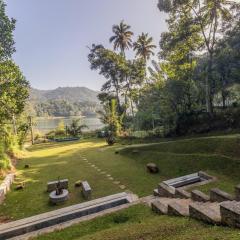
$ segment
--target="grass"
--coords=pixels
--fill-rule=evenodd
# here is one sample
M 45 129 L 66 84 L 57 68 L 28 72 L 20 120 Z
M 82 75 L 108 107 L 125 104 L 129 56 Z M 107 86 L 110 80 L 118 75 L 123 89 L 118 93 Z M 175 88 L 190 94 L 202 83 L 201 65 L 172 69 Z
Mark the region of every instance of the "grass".
M 108 148 L 103 140 L 95 139 L 84 140 L 76 142 L 40 144 L 30 148 L 25 158 L 18 163 L 18 174 L 16 183 L 24 181 L 27 187 L 22 191 L 12 191 L 8 194 L 5 202 L 0 208 L 0 215 L 14 219 L 18 219 L 49 211 L 62 207 L 82 202 L 84 201 L 79 190 L 74 188 L 74 183 L 78 180 L 87 180 L 93 188 L 93 198 L 97 198 L 123 191 L 119 187 L 112 182 L 116 181 L 120 181 L 120 185 L 125 185 L 126 189 L 138 194 L 140 197 L 150 195 L 160 181 L 202 170 L 218 177 L 218 181 L 199 188 L 206 192 L 213 187 L 219 187 L 226 191 L 233 192 L 235 185 L 239 183 L 240 161 L 240 144 L 239 135 L 224 136 L 174 140 L 153 145 L 132 145 L 128 147 L 119 144 Z M 59 206 L 51 206 L 48 202 L 48 195 L 46 192 L 46 186 L 47 182 L 59 178 L 68 178 L 70 183 L 70 199 L 65 205 Z M 150 162 L 155 162 L 159 167 L 161 173 L 154 175 L 147 173 L 145 165 Z M 85 156 L 93 164 L 106 173 L 102 175 L 82 160 L 81 156 Z M 121 147 L 126 147 L 117 154 L 115 154 L 115 150 Z M 29 164 L 31 169 L 24 169 L 24 164 Z M 109 180 L 106 174 L 110 174 L 115 180 Z M 132 153 L 136 148 L 140 152 Z
M 162 216 L 158 216 L 151 211 L 149 207 L 141 205 L 137 205 L 113 214 L 111 214 L 72 226 L 61 231 L 57 231 L 49 234 L 37 237 L 35 240 L 64 240 L 68 239 L 75 240 L 97 240 L 101 239 L 108 240 L 162 240 L 229 240 L 238 240 L 240 237 L 239 231 L 227 228 L 206 225 L 196 221 L 192 220 L 191 221 L 187 218 L 182 218 Z

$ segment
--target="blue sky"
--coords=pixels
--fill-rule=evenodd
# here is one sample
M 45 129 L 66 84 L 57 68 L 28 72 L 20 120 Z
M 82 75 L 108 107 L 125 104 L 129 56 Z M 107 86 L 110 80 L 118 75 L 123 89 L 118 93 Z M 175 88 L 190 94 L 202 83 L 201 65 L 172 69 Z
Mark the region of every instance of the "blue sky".
M 136 37 L 142 32 L 147 32 L 153 37 L 157 46 L 162 32 L 166 30 L 165 15 L 157 10 L 157 0 L 6 0 L 7 6 L 7 14 L 17 20 L 15 35 L 16 47 L 17 51 L 14 58 L 33 87 L 41 89 L 53 89 L 60 86 L 85 86 L 99 91 L 104 82 L 104 78 L 94 71 L 90 70 L 89 63 L 87 57 L 89 50 L 86 48 L 93 43 L 101 43 L 106 47 L 113 48 L 109 43 L 109 39 L 112 34 L 112 25 L 118 23 L 123 20 L 131 25 Z M 127 56 L 132 58 L 132 53 Z

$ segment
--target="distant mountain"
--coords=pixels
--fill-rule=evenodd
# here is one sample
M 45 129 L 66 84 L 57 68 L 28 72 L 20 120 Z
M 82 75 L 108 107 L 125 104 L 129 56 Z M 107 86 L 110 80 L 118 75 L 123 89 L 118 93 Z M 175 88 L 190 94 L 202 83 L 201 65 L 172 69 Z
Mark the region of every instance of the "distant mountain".
M 85 87 L 59 87 L 59 88 L 52 90 L 40 90 L 32 88 L 30 91 L 30 101 L 37 101 L 42 102 L 50 100 L 65 100 L 71 103 L 81 102 L 82 103 L 86 102 L 99 103 L 99 101 L 97 97 L 98 93 L 97 91 L 92 90 Z
M 30 89 L 29 106 L 27 108 L 31 110 L 31 114 L 39 117 L 48 116 L 54 116 L 58 117 L 61 116 L 66 117 L 70 116 L 83 115 L 87 116 L 96 114 L 97 111 L 101 109 L 99 101 L 97 97 L 98 93 L 97 91 L 92 90 L 85 87 L 60 87 L 53 90 L 46 90 Z

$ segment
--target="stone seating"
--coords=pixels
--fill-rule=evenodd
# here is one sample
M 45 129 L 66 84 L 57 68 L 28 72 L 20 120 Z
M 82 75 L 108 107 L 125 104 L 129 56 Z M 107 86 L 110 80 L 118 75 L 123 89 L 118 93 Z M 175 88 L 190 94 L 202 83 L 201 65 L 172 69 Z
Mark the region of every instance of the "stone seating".
M 210 201 L 210 197 L 202 192 L 198 190 L 193 190 L 191 193 L 191 198 L 193 201 L 200 202 L 206 202 Z
M 211 189 L 210 192 L 210 201 L 213 202 L 217 202 L 232 201 L 234 200 L 234 197 L 231 195 L 217 188 L 213 188 L 215 189 Z
M 91 188 L 88 182 L 87 181 L 83 181 L 82 184 L 82 193 L 85 199 L 87 199 L 87 200 L 91 198 L 92 189 Z

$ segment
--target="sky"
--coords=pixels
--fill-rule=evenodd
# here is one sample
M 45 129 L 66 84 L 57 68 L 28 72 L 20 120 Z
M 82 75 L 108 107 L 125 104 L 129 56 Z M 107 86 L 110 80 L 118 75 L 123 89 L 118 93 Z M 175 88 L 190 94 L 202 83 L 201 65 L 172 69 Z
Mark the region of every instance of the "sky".
M 54 89 L 58 87 L 63 87 L 84 86 L 98 91 L 106 80 L 96 72 L 91 70 L 87 56 L 89 52 L 87 46 L 91 46 L 93 43 L 102 44 L 106 47 L 112 49 L 109 39 L 112 35 L 112 24 L 118 24 L 122 20 L 131 25 L 132 30 L 135 34 L 134 39 L 143 32 L 148 32 L 154 39 L 155 43 L 158 47 L 161 33 L 167 29 L 165 21 L 166 15 L 162 13 L 157 9 L 157 0 L 5 0 L 7 7 L 7 15 L 17 20 L 16 29 L 14 33 L 17 51 L 14 55 L 14 60 L 21 68 L 24 74 L 32 87 L 40 89 Z M 128 57 L 133 57 L 134 55 L 130 53 Z

